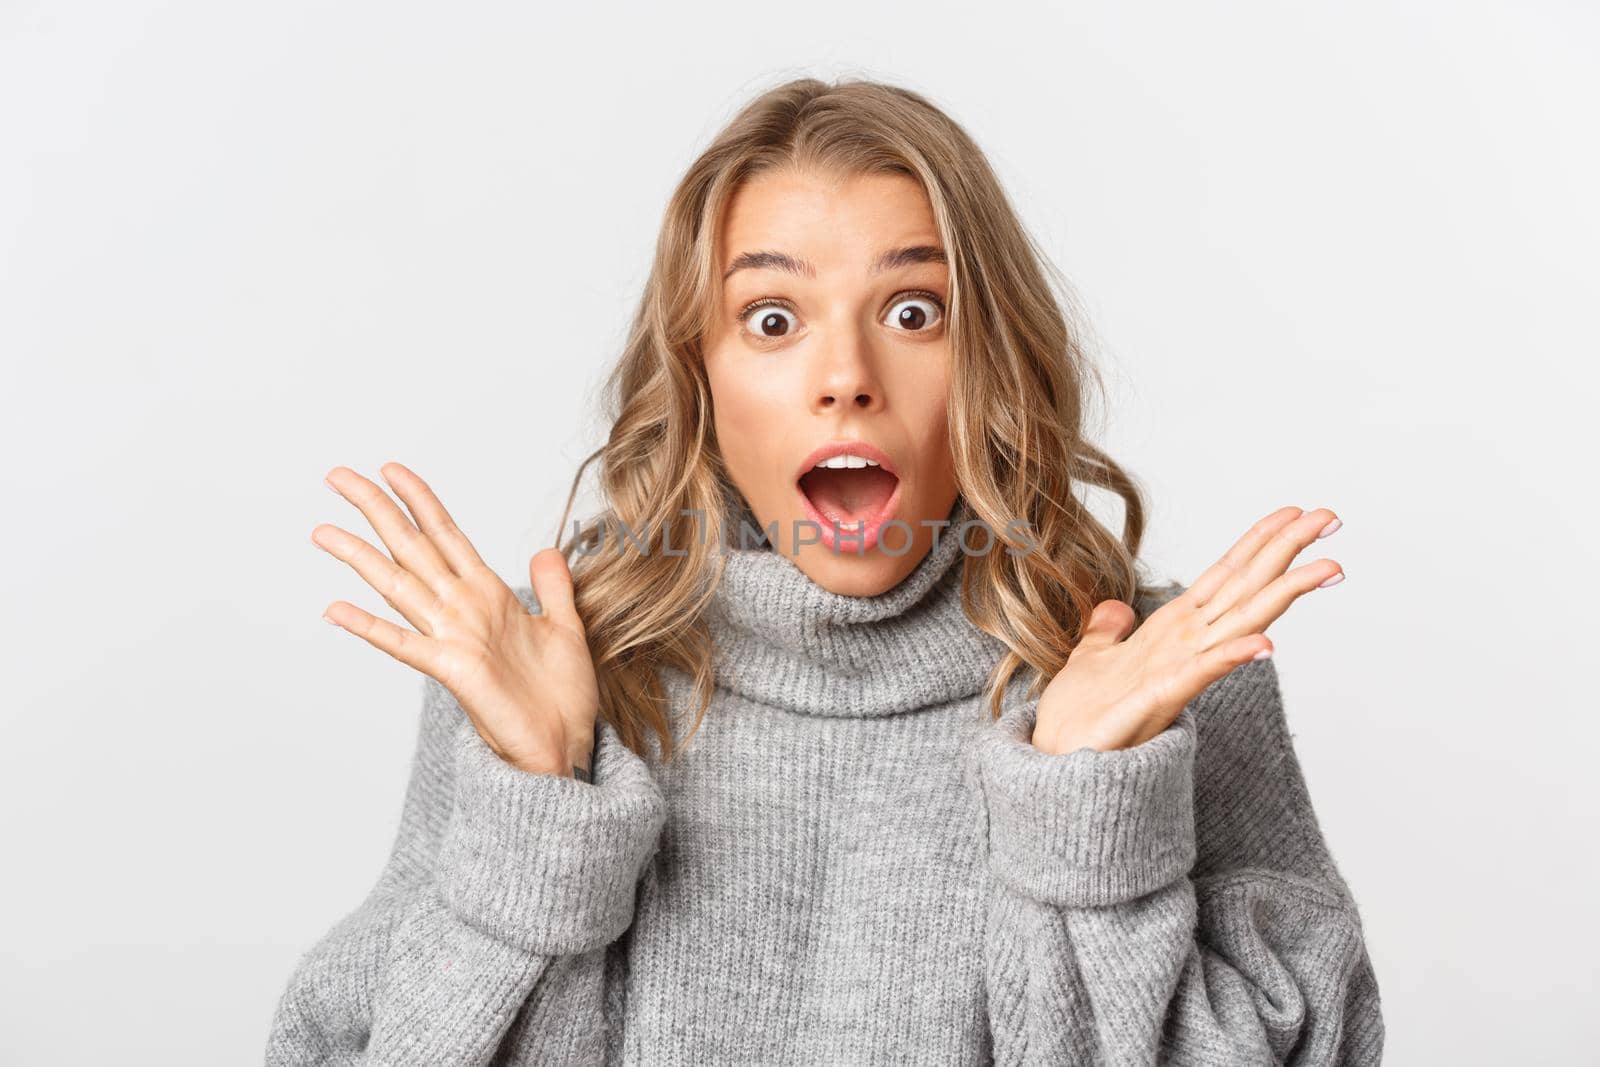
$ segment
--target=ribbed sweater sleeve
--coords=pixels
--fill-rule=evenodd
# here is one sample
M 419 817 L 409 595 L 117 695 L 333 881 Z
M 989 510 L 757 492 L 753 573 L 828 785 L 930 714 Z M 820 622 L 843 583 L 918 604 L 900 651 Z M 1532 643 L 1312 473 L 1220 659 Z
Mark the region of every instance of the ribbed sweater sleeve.
M 592 782 L 521 771 L 489 749 L 448 691 L 426 677 L 421 723 L 399 829 L 389 860 L 366 900 L 323 935 L 300 959 L 274 1012 L 265 1060 L 269 1066 L 323 1064 L 488 1064 L 503 1048 L 550 1063 L 601 1062 L 605 1048 L 605 950 L 632 922 L 636 885 L 657 843 L 666 813 L 650 768 L 604 723 L 597 725 Z
M 1290 740 L 1275 666 L 1266 659 L 1245 664 L 1212 684 L 1162 733 L 1132 749 L 1046 754 L 1030 744 L 1038 702 L 1025 700 L 981 733 L 971 765 L 987 812 L 988 860 L 996 884 L 986 929 L 988 1008 L 997 1064 L 1072 1062 L 1130 1064 L 1378 1064 L 1384 1039 L 1379 993 L 1356 905 L 1325 844 Z

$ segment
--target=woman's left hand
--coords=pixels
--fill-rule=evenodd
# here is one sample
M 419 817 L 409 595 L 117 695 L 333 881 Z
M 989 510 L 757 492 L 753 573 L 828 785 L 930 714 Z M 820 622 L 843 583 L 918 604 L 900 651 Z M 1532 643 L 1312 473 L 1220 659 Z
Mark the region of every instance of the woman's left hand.
M 1321 559 L 1284 572 L 1304 547 L 1338 529 L 1341 521 L 1327 507 L 1308 512 L 1289 505 L 1263 518 L 1187 589 L 1157 609 L 1136 629 L 1134 608 L 1121 600 L 1102 601 L 1091 614 L 1078 645 L 1041 695 L 1031 744 L 1049 754 L 1062 754 L 1086 747 L 1101 751 L 1133 747 L 1164 731 L 1201 691 L 1239 665 L 1271 654 L 1273 644 L 1263 631 L 1303 594 L 1343 579 L 1342 567 L 1333 559 Z

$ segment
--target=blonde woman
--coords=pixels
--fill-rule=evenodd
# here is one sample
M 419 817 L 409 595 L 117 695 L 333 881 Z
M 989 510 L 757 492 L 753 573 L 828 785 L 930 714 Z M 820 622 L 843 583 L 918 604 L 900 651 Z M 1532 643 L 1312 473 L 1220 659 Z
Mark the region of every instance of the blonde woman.
M 1138 556 L 1144 513 L 1136 483 L 1082 433 L 1091 372 L 1070 326 L 1065 298 L 970 137 L 923 96 L 877 82 L 783 84 L 748 104 L 694 163 L 669 202 L 651 274 L 611 386 L 610 435 L 594 456 L 606 507 L 530 560 L 528 585 L 511 588 L 488 569 L 423 479 L 397 462 L 381 468 L 390 492 L 345 466 L 328 483 L 360 511 L 390 552 L 327 523 L 312 538 L 359 573 L 412 628 L 337 600 L 326 618 L 425 676 L 418 745 L 392 856 L 369 896 L 304 954 L 276 1008 L 268 1064 L 695 1063 L 1378 1063 L 1383 1041 L 1379 994 L 1355 902 L 1322 837 L 1288 733 L 1266 629 L 1295 602 L 1343 577 L 1333 558 L 1295 559 L 1340 525 L 1331 509 L 1285 506 L 1257 520 L 1192 584 L 1146 582 Z M 1077 496 L 1090 485 L 1116 492 L 1125 506 L 1120 537 L 1101 525 Z

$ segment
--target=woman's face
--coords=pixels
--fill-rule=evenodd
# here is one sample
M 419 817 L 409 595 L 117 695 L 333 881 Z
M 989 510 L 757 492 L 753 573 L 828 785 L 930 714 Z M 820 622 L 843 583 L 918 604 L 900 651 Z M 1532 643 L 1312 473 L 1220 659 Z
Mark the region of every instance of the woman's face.
M 946 518 L 958 495 L 947 425 L 950 350 L 945 318 L 950 278 L 932 209 L 919 183 L 902 175 L 840 176 L 771 170 L 744 183 L 728 204 L 720 242 L 718 319 L 705 351 L 718 440 L 731 478 L 765 531 L 777 526 L 775 549 L 790 556 L 808 577 L 830 591 L 855 596 L 875 595 L 895 586 L 930 550 L 938 523 Z M 852 456 L 841 469 L 816 469 L 816 463 L 835 453 Z

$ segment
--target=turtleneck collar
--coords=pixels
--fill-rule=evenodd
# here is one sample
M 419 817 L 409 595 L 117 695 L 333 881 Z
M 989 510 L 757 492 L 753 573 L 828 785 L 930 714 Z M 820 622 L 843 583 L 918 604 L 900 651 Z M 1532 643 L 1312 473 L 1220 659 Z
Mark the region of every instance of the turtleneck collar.
M 935 546 L 900 583 L 880 595 L 861 597 L 834 593 L 813 582 L 790 557 L 765 546 L 741 548 L 734 539 L 725 545 L 726 563 L 706 616 L 716 648 L 717 685 L 747 699 L 796 712 L 837 718 L 890 715 L 968 697 L 982 691 L 990 671 L 1005 649 L 1004 643 L 977 629 L 964 615 L 960 588 L 963 565 L 959 528 L 972 514 L 959 497 Z M 739 519 L 750 515 L 742 500 L 733 510 L 728 532 L 736 539 Z M 749 516 L 752 530 L 760 525 Z

